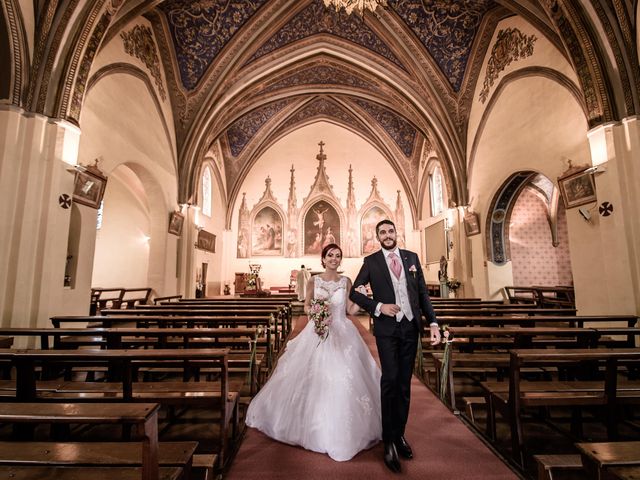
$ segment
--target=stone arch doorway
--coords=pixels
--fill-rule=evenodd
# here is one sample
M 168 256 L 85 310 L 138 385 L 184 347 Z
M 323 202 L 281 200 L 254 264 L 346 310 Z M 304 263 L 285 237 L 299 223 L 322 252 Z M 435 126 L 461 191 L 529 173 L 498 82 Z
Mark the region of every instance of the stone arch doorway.
M 550 179 L 544 175 L 533 171 L 521 171 L 513 174 L 504 182 L 492 200 L 487 219 L 486 236 L 488 259 L 497 266 L 509 265 L 511 269 L 510 282 L 503 275 L 503 280 L 512 285 L 521 286 L 541 285 L 548 286 L 569 285 L 573 284 L 569 251 L 567 222 L 564 207 L 559 200 L 558 190 Z
M 103 201 L 101 226 L 96 232 L 95 252 L 91 285 L 95 287 L 151 287 L 159 293 L 165 290 L 164 282 L 165 274 L 164 268 L 167 245 L 167 209 L 160 190 L 145 169 L 135 164 L 121 164 L 110 173 Z

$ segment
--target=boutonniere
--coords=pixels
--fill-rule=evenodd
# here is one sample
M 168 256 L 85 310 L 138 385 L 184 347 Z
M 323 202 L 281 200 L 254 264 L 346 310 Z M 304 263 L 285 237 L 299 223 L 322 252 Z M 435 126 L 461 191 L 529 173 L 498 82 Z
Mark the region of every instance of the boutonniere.
M 412 265 L 409 267 L 409 271 L 412 275 L 415 280 L 417 270 L 415 265 Z

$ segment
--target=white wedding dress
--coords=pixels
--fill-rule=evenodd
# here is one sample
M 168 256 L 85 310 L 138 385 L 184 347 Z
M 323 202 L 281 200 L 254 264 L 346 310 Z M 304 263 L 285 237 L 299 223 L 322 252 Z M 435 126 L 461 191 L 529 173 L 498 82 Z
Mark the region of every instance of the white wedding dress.
M 347 278 L 342 276 L 338 281 L 325 281 L 319 275 L 314 277 L 314 298 L 329 299 L 332 318 L 328 337 L 322 342 L 316 334 L 311 320 L 299 335 L 288 343 L 271 377 L 252 401 L 247 411 L 246 424 L 260 430 L 270 437 L 288 444 L 299 445 L 309 450 L 327 454 L 336 461 L 347 461 L 360 451 L 376 444 L 381 438 L 380 371 L 357 329 L 346 316 Z

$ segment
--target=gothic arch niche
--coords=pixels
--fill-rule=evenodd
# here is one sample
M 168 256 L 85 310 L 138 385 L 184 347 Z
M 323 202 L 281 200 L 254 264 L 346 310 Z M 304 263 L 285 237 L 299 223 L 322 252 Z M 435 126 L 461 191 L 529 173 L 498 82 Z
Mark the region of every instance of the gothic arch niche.
M 303 238 L 304 243 L 303 248 L 304 255 L 316 255 L 321 253 L 323 247 L 331 243 L 336 243 L 340 245 L 341 239 L 341 216 L 338 209 L 332 205 L 329 201 L 322 199 L 312 204 L 307 210 L 304 215 L 302 224 L 304 233 Z
M 488 213 L 487 230 L 488 259 L 497 265 L 503 265 L 511 261 L 513 284 L 538 285 L 568 285 L 573 284 L 568 242 L 568 233 L 565 210 L 558 202 L 558 191 L 553 182 L 542 174 L 531 171 L 522 171 L 514 174 L 505 181 L 494 198 Z
M 520 192 L 524 187 L 537 173 L 530 171 L 523 171 L 511 175 L 502 185 L 493 199 L 489 208 L 486 222 L 487 222 L 485 230 L 487 250 L 487 258 L 496 265 L 504 265 L 510 260 L 509 237 L 509 218 L 514 204 Z
M 251 226 L 252 238 L 251 251 L 253 256 L 283 256 L 283 215 L 273 206 L 264 206 L 258 208 L 252 219 Z

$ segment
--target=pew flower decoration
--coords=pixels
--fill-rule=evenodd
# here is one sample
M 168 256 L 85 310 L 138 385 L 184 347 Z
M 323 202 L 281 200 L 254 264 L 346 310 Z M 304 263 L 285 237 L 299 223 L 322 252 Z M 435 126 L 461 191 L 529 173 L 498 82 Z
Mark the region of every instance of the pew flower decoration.
M 451 344 L 453 343 L 454 339 L 446 324 L 442 328 L 441 344 L 444 344 L 444 349 L 440 375 L 439 397 L 445 403 L 448 393 L 450 361 L 451 357 Z M 449 391 L 449 396 L 452 394 Z
M 415 265 L 412 264 L 409 268 L 408 270 L 412 275 L 415 280 L 416 277 L 417 269 Z
M 461 285 L 461 282 L 455 278 L 450 278 L 446 283 L 449 289 L 455 292 Z
M 329 334 L 329 328 L 332 322 L 329 302 L 327 300 L 319 299 L 312 299 L 308 315 L 309 319 L 314 323 L 314 330 L 320 339 L 320 342 L 325 341 Z

